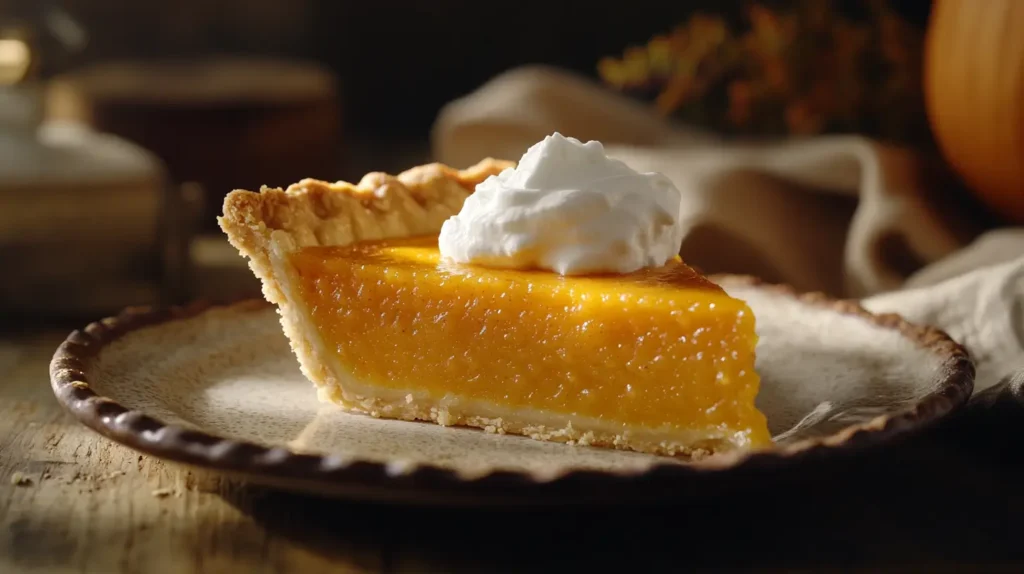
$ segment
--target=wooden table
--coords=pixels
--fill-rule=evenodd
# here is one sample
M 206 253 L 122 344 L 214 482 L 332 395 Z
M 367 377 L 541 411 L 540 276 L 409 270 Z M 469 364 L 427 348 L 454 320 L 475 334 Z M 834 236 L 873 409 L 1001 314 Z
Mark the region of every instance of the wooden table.
M 717 566 L 786 568 L 843 565 L 856 570 L 1024 571 L 1024 442 L 1018 433 L 1002 433 L 967 420 L 956 421 L 888 450 L 841 464 L 797 472 L 724 498 L 689 497 L 658 508 L 468 510 L 386 507 L 362 503 L 322 500 L 248 486 L 207 471 L 185 468 L 142 455 L 100 437 L 65 414 L 52 397 L 47 374 L 48 360 L 68 329 L 46 329 L 0 334 L 0 572 L 456 572 L 612 570 L 621 571 L 708 569 Z

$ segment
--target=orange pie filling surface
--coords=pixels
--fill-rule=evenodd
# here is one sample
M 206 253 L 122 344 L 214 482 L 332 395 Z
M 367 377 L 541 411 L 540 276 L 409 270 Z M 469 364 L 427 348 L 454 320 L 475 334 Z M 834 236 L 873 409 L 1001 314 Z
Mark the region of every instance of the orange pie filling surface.
M 643 429 L 666 434 L 713 430 L 734 444 L 755 447 L 770 444 L 766 420 L 753 404 L 760 383 L 755 369 L 755 318 L 748 307 L 677 259 L 664 266 L 624 275 L 569 277 L 543 271 L 505 270 L 447 263 L 440 258 L 435 236 L 326 247 L 304 247 L 289 254 L 296 296 L 304 301 L 326 352 L 336 352 L 336 360 L 353 382 L 442 400 L 473 401 L 507 411 L 528 410 L 572 419 L 583 418 L 620 433 Z

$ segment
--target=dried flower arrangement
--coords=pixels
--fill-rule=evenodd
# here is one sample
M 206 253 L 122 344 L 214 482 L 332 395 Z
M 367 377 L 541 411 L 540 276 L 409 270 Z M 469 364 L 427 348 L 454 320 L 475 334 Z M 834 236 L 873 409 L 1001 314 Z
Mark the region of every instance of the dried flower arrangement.
M 667 35 L 656 36 L 646 46 L 628 48 L 621 58 L 604 58 L 598 65 L 598 74 L 609 87 L 635 96 L 654 96 L 654 105 L 661 114 L 727 134 L 754 136 L 811 135 L 826 133 L 859 133 L 885 140 L 907 143 L 931 142 L 924 109 L 921 80 L 923 33 L 901 19 L 885 0 L 868 0 L 866 17 L 855 19 L 839 12 L 832 0 L 797 0 L 788 11 L 775 11 L 755 2 L 746 11 L 747 26 L 731 27 L 723 17 L 697 14 Z

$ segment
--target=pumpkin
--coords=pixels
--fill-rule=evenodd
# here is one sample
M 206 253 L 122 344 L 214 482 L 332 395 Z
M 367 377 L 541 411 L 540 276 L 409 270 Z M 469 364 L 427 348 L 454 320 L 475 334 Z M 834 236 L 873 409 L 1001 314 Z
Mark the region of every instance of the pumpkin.
M 926 38 L 924 70 L 925 97 L 930 124 L 942 153 L 971 190 L 1001 218 L 1018 223 L 1024 223 L 1024 0 L 935 0 Z

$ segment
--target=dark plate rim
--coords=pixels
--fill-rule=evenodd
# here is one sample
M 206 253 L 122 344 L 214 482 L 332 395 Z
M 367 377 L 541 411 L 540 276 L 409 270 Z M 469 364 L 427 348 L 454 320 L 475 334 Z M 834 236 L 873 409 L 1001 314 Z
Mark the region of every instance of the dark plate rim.
M 781 445 L 771 449 L 718 456 L 683 465 L 671 460 L 640 470 L 606 471 L 576 469 L 556 476 L 537 476 L 524 471 L 501 470 L 467 478 L 450 469 L 430 464 L 405 465 L 362 460 L 337 454 L 316 455 L 222 437 L 168 423 L 95 393 L 90 382 L 89 364 L 108 344 L 133 331 L 172 321 L 192 318 L 211 308 L 234 307 L 243 310 L 262 310 L 272 306 L 261 299 L 218 305 L 202 302 L 172 307 L 133 307 L 72 332 L 57 349 L 50 365 L 51 386 L 59 402 L 80 422 L 109 439 L 149 455 L 229 473 L 262 477 L 269 481 L 379 489 L 413 487 L 417 490 L 484 495 L 498 492 L 507 494 L 521 488 L 577 494 L 582 486 L 600 489 L 625 482 L 644 489 L 657 483 L 673 486 L 685 479 L 720 477 L 788 466 L 796 462 L 854 453 L 931 425 L 964 405 L 974 389 L 974 365 L 967 351 L 940 329 L 909 323 L 897 314 L 873 314 L 851 300 L 834 299 L 820 293 L 799 293 L 790 286 L 769 284 L 750 276 L 722 275 L 714 277 L 715 282 L 757 288 L 795 299 L 805 304 L 861 318 L 879 327 L 896 331 L 941 358 L 946 369 L 934 390 L 911 407 L 850 426 L 828 436 Z

